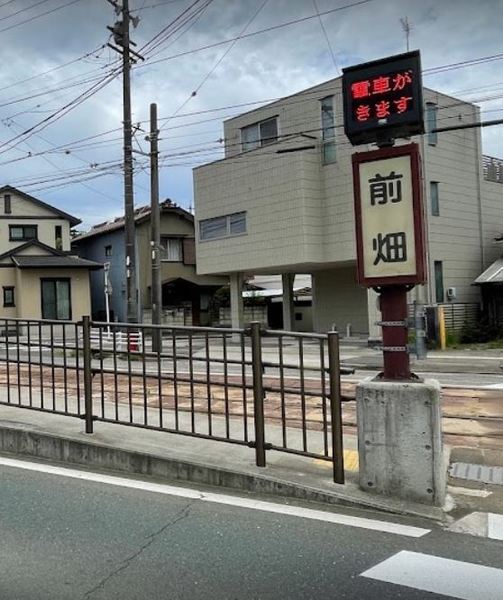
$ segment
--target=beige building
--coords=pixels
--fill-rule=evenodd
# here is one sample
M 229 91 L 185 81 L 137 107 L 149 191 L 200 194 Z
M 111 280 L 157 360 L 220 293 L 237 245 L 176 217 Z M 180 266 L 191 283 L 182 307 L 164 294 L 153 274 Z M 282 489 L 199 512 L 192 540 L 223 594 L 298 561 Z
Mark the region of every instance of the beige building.
M 100 269 L 102 265 L 70 255 L 70 229 L 80 223 L 78 219 L 10 186 L 5 186 L 0 189 L 0 286 L 2 293 L 0 315 L 4 318 L 65 320 L 79 320 L 85 315 L 90 315 L 90 293 L 89 274 L 91 270 Z
M 341 79 L 337 78 L 224 122 L 225 159 L 195 168 L 194 175 L 198 270 L 200 274 L 227 274 L 231 276 L 234 325 L 242 324 L 241 285 L 244 276 L 279 274 L 283 275 L 284 301 L 284 328 L 296 329 L 292 304 L 292 273 L 312 274 L 313 286 L 313 328 L 323 332 L 335 326 L 341 331 L 378 335 L 374 324 L 378 317 L 374 292 L 357 286 L 355 274 L 356 252 L 354 226 L 351 156 L 354 152 L 369 150 L 371 146 L 352 147 L 344 134 Z M 476 305 L 480 300 L 479 289 L 471 284 L 496 257 L 498 252 L 492 241 L 503 229 L 503 186 L 483 169 L 480 130 L 475 128 L 435 134 L 430 131 L 436 127 L 467 124 L 479 120 L 478 106 L 425 88 L 425 117 L 429 133 L 407 140 L 419 143 L 422 160 L 428 263 L 428 283 L 414 289 L 409 298 L 430 304 L 441 303 Z

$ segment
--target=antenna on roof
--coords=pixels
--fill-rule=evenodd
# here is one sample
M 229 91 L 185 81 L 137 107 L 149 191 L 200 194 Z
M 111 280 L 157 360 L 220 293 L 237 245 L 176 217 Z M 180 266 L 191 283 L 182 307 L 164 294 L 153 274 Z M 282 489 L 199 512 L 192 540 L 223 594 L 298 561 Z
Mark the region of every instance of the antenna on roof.
M 400 18 L 400 22 L 406 38 L 406 45 L 407 53 L 410 49 L 409 45 L 411 26 L 408 20 L 407 16 L 403 18 Z

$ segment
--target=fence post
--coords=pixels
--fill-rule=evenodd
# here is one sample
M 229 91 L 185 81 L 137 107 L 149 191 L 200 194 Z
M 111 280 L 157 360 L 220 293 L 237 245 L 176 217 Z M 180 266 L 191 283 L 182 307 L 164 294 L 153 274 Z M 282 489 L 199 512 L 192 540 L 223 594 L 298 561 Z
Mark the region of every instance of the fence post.
M 83 358 L 84 380 L 84 400 L 85 432 L 89 434 L 93 434 L 93 414 L 92 391 L 91 348 L 90 331 L 90 316 L 83 316 L 82 324 L 83 336 Z
M 331 429 L 332 433 L 332 445 L 333 477 L 335 483 L 344 483 L 344 467 L 343 444 L 342 410 L 341 405 L 340 370 L 339 335 L 337 331 L 332 331 L 328 333 L 328 358 L 329 374 L 330 396 Z
M 253 377 L 254 416 L 255 442 L 256 465 L 262 467 L 266 467 L 265 446 L 264 409 L 263 369 L 262 368 L 261 328 L 260 322 L 255 321 L 250 324 L 251 332 L 252 369 Z

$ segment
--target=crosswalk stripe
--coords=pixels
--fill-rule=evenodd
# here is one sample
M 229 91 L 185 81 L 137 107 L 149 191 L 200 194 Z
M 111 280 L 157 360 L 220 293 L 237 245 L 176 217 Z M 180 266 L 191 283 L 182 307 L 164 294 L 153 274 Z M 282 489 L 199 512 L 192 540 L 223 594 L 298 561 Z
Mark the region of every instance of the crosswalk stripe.
M 492 539 L 503 540 L 503 515 L 499 514 L 489 513 L 488 516 L 488 537 Z
M 402 551 L 364 572 L 360 575 L 367 578 L 443 595 L 462 600 L 501 600 L 503 596 L 503 570 L 491 567 L 433 556 L 409 551 Z

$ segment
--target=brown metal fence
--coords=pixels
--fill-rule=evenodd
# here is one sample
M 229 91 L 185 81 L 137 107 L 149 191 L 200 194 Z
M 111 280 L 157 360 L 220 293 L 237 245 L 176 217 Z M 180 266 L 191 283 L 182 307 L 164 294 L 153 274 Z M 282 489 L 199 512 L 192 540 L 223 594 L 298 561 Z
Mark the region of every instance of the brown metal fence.
M 110 324 L 93 322 L 86 317 L 80 322 L 0 319 L 0 403 L 85 419 L 86 433 L 93 433 L 95 420 L 245 445 L 254 448 L 257 466 L 266 466 L 266 451 L 273 450 L 332 461 L 335 482 L 344 483 L 340 381 L 339 340 L 337 331 L 324 335 L 265 330 L 256 322 L 247 329 L 154 326 L 150 324 Z M 150 340 L 153 329 L 160 330 L 163 349 L 152 353 Z

